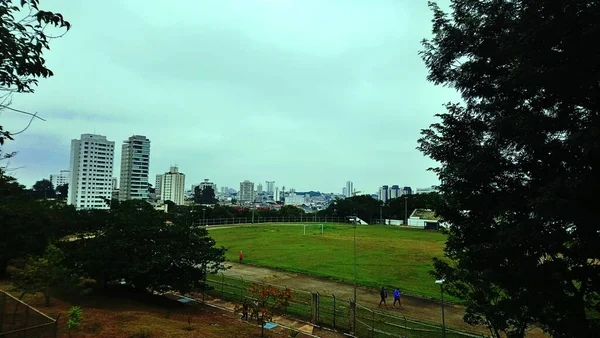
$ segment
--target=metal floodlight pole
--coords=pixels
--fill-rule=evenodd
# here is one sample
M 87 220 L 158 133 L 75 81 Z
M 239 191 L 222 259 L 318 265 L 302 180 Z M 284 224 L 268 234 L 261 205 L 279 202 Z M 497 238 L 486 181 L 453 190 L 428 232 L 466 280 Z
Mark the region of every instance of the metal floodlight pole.
M 408 198 L 409 197 L 405 196 L 405 224 L 403 225 L 408 226 L 408 221 L 407 206 L 407 202 Z
M 442 320 L 442 338 L 445 338 L 446 336 L 445 323 L 444 304 L 444 298 L 443 285 L 445 281 L 444 279 L 439 279 L 441 280 L 436 280 L 435 283 L 440 285 L 441 291 L 441 300 Z
M 357 301 L 357 269 L 356 242 L 356 233 L 357 223 L 355 219 L 354 221 L 354 300 L 353 321 L 353 332 L 356 333 L 356 321 Z

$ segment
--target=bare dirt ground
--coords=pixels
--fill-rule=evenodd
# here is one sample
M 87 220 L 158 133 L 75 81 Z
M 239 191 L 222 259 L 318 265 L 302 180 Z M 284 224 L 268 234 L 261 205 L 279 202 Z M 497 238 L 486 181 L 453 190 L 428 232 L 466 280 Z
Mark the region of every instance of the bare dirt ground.
M 337 298 L 352 299 L 354 290 L 353 285 L 331 280 L 310 276 L 282 271 L 244 264 L 229 262 L 232 268 L 223 272 L 226 277 L 241 277 L 248 281 L 263 282 L 296 290 L 317 292 L 328 295 L 335 294 Z M 403 309 L 394 308 L 391 306 L 393 302 L 392 290 L 389 290 L 388 303 L 387 309 L 381 309 L 417 320 L 441 325 L 441 305 L 438 301 L 403 295 L 402 300 Z M 452 304 L 445 304 L 445 320 L 448 327 L 486 334 L 490 334 L 486 327 L 473 327 L 463 322 L 464 307 Z M 358 287 L 357 292 L 357 303 L 364 306 L 375 308 L 379 306 L 379 290 L 370 288 Z M 533 330 L 527 337 L 548 337 L 539 330 Z

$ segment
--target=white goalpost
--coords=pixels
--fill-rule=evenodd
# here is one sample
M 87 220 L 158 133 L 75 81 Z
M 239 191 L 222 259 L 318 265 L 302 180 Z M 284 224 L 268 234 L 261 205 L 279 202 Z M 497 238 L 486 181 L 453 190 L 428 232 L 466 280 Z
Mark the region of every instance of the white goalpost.
M 304 235 L 306 235 L 306 227 L 309 226 L 315 226 L 315 224 L 305 224 L 303 225 L 304 231 Z M 323 234 L 323 224 L 316 224 L 316 225 L 321 227 L 321 234 Z

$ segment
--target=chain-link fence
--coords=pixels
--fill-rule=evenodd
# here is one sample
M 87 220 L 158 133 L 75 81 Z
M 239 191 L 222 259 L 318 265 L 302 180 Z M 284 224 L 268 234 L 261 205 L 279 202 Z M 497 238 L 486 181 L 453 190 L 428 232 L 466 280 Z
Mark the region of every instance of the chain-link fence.
M 311 323 L 316 326 L 327 328 L 346 333 L 353 333 L 357 337 L 375 338 L 394 337 L 423 338 L 435 338 L 443 336 L 442 326 L 412 319 L 396 314 L 391 314 L 366 307 L 356 304 L 356 316 L 354 316 L 354 302 L 349 299 L 341 299 L 333 295 L 326 295 L 316 292 L 312 293 L 304 291 L 292 290 L 293 296 L 289 306 L 285 309 L 285 313 L 297 319 Z M 206 291 L 206 294 L 222 299 L 235 302 L 242 302 L 246 299 L 251 299 L 248 290 L 249 281 L 244 280 L 243 278 L 227 277 L 223 274 L 207 276 L 207 282 L 211 289 Z M 470 333 L 447 328 L 445 338 L 480 338 L 485 336 L 481 334 Z M 205 297 L 204 292 L 201 297 Z
M 58 329 L 58 321 L 49 317 L 18 299 L 5 292 L 0 289 L 0 337 L 5 338 L 37 337 L 42 338 L 57 337 Z
M 348 223 L 347 219 L 343 217 L 319 217 L 308 215 L 295 217 L 241 217 L 219 218 L 201 219 L 194 222 L 195 225 L 206 226 L 223 226 L 228 225 L 251 224 L 274 223 Z

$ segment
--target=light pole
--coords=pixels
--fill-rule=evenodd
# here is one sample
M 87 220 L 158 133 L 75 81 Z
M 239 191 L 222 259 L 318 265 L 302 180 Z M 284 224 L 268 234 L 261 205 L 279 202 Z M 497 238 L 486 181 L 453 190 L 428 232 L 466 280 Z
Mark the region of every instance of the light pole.
M 353 329 L 354 335 L 356 332 L 356 326 L 357 296 L 357 271 L 356 250 L 356 233 L 357 223 L 356 219 L 352 222 L 354 222 L 354 299 L 353 320 Z
M 439 279 L 441 280 L 436 280 L 435 283 L 440 285 L 441 291 L 441 300 L 442 320 L 442 338 L 444 338 L 446 337 L 445 330 L 445 326 L 444 307 L 444 298 L 443 285 L 445 281 L 444 279 Z
M 408 197 L 406 196 L 404 197 L 405 201 L 405 224 L 403 225 L 408 226 L 408 220 L 407 207 L 407 203 Z
M 206 208 L 203 208 L 203 216 L 202 221 L 203 225 L 206 225 L 205 220 L 205 212 Z
M 380 205 L 380 224 L 383 224 L 382 209 L 382 205 Z
M 254 224 L 254 213 L 255 209 L 253 207 L 252 212 L 252 224 Z

